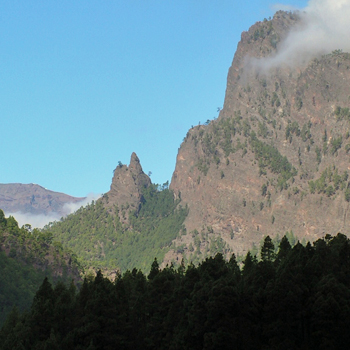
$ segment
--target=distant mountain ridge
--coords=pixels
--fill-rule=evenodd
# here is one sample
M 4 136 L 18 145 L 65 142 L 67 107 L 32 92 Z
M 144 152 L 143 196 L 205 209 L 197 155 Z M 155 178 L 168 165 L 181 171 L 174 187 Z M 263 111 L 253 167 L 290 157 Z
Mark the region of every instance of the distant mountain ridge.
M 31 184 L 12 183 L 8 184 L 0 184 L 0 209 L 7 213 L 14 213 L 16 212 L 29 213 L 37 215 L 47 215 L 52 213 L 56 213 L 61 216 L 68 214 L 64 210 L 64 205 L 68 203 L 76 203 L 85 199 L 85 197 L 75 197 L 62 193 L 51 191 L 39 185 L 31 183 Z

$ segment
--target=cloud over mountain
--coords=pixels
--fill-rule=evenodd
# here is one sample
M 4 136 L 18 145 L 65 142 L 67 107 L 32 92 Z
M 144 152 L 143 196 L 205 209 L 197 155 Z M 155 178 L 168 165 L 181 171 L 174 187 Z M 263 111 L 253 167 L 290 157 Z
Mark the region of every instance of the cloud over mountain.
M 266 70 L 284 64 L 291 66 L 307 63 L 312 58 L 337 50 L 350 51 L 350 42 L 349 38 L 350 28 L 350 0 L 310 0 L 307 7 L 298 11 L 298 13 L 301 19 L 298 25 L 294 27 L 284 41 L 279 44 L 276 55 L 267 58 L 251 60 L 251 63 L 258 69 Z M 285 8 L 283 5 L 278 7 Z
M 25 213 L 19 212 L 9 213 L 5 212 L 6 216 L 13 216 L 17 221 L 20 227 L 26 224 L 30 224 L 34 228 L 42 228 L 46 225 L 51 222 L 57 221 L 61 219 L 62 215 L 55 212 L 51 212 L 47 215 L 43 214 L 39 214 Z M 64 204 L 63 209 L 64 216 L 71 214 L 77 210 L 81 207 L 91 203 L 94 200 L 96 200 L 102 196 L 100 194 L 96 194 L 90 193 L 82 201 L 76 202 L 72 202 Z

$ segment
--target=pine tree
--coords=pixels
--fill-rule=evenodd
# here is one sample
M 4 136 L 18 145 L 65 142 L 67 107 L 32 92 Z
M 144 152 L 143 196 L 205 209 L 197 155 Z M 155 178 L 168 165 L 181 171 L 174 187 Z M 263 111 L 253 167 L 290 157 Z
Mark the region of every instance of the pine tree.
M 150 272 L 147 277 L 148 277 L 149 280 L 155 279 L 153 278 L 160 272 L 159 265 L 157 261 L 157 258 L 155 258 L 151 266 L 151 268 Z
M 270 262 L 274 260 L 275 256 L 274 249 L 274 245 L 270 236 L 266 236 L 268 237 L 265 237 L 263 245 L 261 249 L 261 257 L 262 261 L 268 261 Z

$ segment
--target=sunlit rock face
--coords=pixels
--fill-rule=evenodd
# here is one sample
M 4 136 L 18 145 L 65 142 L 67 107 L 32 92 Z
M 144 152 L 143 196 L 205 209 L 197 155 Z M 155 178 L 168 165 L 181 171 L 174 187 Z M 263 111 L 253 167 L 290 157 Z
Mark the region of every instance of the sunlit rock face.
M 290 231 L 299 239 L 314 240 L 328 233 L 350 232 L 348 183 L 350 140 L 350 99 L 350 54 L 338 50 L 292 62 L 280 60 L 273 63 L 272 58 L 279 56 L 291 31 L 300 30 L 306 25 L 305 18 L 301 15 L 279 11 L 272 19 L 256 23 L 248 31 L 243 33 L 228 74 L 224 105 L 217 118 L 206 125 L 195 126 L 189 130 L 179 150 L 170 188 L 189 206 L 189 214 L 185 222 L 188 233 L 177 240 L 176 244 L 194 245 L 195 230 L 202 234 L 200 248 L 203 254 L 208 247 L 205 242 L 218 235 L 223 238 L 229 253 L 245 254 L 255 243 L 257 247 L 265 235 L 281 236 Z
M 151 185 L 151 179 L 143 172 L 139 159 L 135 153 L 132 153 L 129 166 L 121 164 L 116 167 L 109 192 L 104 195 L 103 200 L 106 206 L 110 208 L 117 205 L 120 212 L 124 210 L 124 215 L 121 215 L 122 221 L 127 221 L 130 210 L 138 210 L 140 204 L 142 199 L 142 189 Z

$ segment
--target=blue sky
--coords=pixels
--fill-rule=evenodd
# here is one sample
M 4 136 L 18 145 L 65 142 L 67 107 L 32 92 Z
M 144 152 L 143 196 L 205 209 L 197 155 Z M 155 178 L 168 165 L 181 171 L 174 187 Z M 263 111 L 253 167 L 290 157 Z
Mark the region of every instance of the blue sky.
M 109 190 L 113 170 L 119 161 L 128 165 L 132 151 L 136 152 L 146 173 L 152 172 L 151 180 L 155 183 L 170 182 L 178 149 L 190 126 L 218 116 L 217 109 L 223 105 L 228 70 L 242 32 L 258 21 L 273 15 L 276 9 L 272 1 L 186 0 L 154 0 L 54 1 L 0 0 L 0 111 L 1 131 L 0 144 L 2 163 L 0 174 L 0 183 L 36 183 L 49 189 L 77 196 L 84 196 L 90 193 L 103 193 Z M 281 4 L 304 8 L 307 1 L 282 1 Z

